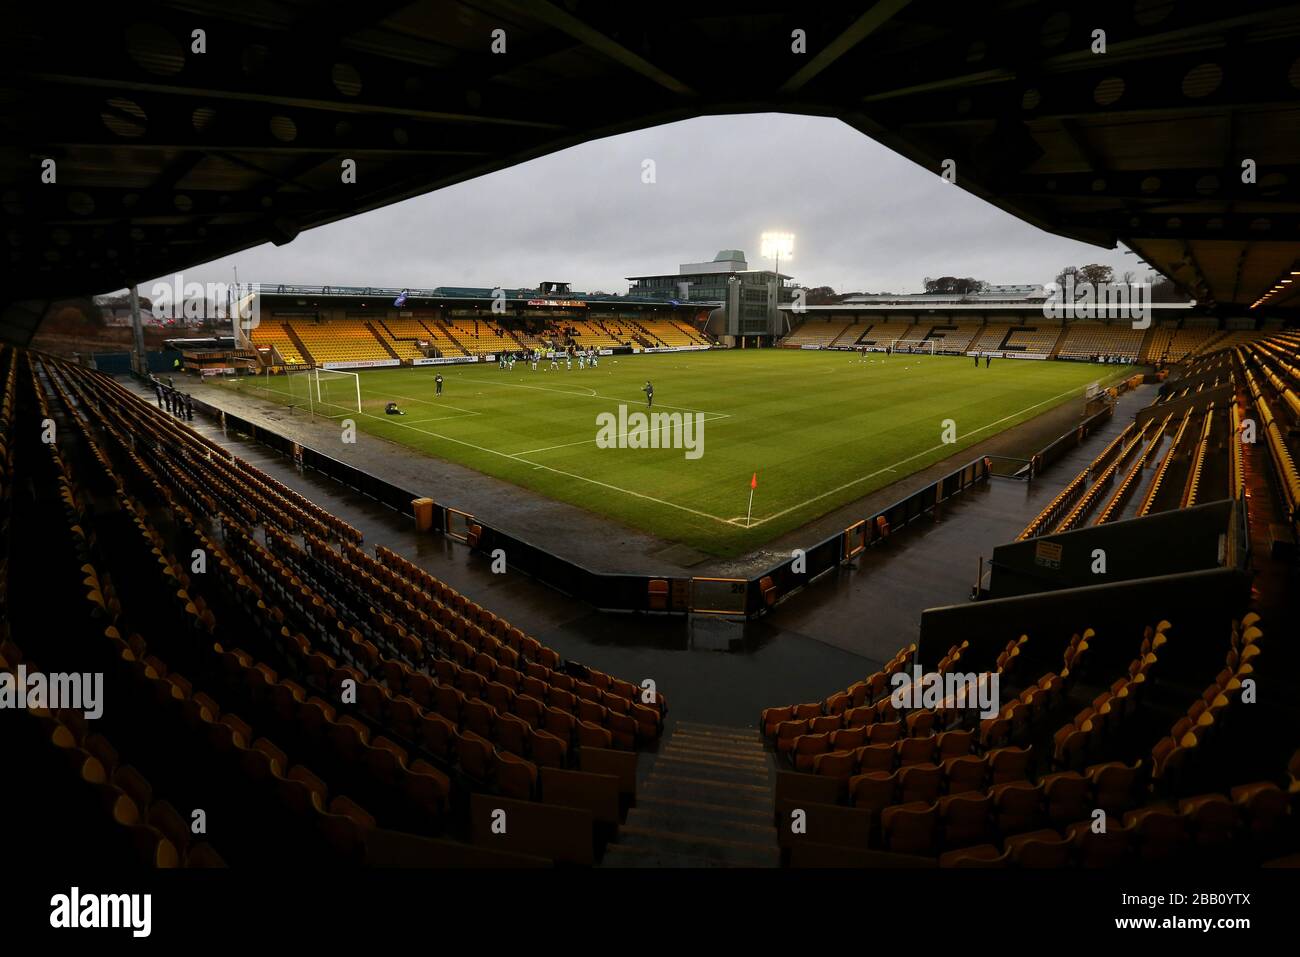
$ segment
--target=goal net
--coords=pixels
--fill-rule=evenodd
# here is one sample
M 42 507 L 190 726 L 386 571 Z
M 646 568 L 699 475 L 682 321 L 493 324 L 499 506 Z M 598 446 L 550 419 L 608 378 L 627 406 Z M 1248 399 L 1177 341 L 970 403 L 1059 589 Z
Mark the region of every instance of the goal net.
M 316 368 L 311 371 L 312 398 L 325 415 L 338 410 L 357 413 L 361 411 L 360 374 L 353 372 Z
M 936 340 L 912 340 L 894 339 L 877 341 L 871 350 L 882 352 L 889 351 L 895 354 L 914 354 L 935 355 Z

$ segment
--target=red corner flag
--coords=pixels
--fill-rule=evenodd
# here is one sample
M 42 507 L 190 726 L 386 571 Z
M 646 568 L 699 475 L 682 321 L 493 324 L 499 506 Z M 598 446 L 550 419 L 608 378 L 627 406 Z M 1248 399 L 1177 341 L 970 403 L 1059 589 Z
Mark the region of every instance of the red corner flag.
M 757 485 L 757 475 L 755 471 L 751 480 L 751 489 L 756 489 Z
M 751 481 L 751 493 L 749 499 L 749 505 L 747 509 L 746 523 L 746 527 L 749 527 L 752 514 L 752 504 L 754 491 L 757 486 L 757 473 L 754 471 Z

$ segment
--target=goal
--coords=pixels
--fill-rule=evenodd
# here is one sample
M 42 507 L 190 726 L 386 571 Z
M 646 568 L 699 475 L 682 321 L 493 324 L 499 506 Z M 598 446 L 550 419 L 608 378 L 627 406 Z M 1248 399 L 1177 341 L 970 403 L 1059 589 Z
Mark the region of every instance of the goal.
M 887 346 L 892 353 L 936 355 L 936 340 L 911 340 L 895 339 L 885 342 L 878 342 L 873 347 L 873 351 L 886 351 Z
M 311 386 L 316 404 L 327 408 L 332 407 L 355 413 L 361 413 L 360 374 L 348 371 L 318 368 L 311 370 Z
M 282 376 L 271 377 L 269 367 L 264 374 L 258 377 L 260 386 L 269 396 L 288 401 L 291 408 L 301 408 L 328 416 L 349 412 L 361 413 L 359 374 L 335 370 L 312 368 L 293 370 Z

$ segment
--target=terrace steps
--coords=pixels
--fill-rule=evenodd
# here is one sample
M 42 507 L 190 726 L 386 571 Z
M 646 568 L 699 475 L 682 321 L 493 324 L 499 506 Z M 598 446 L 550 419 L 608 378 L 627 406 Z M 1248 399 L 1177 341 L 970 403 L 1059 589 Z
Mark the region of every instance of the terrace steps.
M 610 867 L 776 867 L 781 859 L 772 814 L 775 770 L 758 730 L 678 721 L 654 753 L 643 753 L 636 805 L 628 814 L 615 842 L 607 847 L 602 865 Z
M 366 321 L 365 325 L 388 355 L 394 359 L 399 359 L 398 354 L 394 351 L 381 333 L 375 328 L 374 324 Z
M 289 323 L 282 323 L 281 327 L 296 347 L 303 358 L 310 365 L 316 365 L 317 363 L 303 341 Z

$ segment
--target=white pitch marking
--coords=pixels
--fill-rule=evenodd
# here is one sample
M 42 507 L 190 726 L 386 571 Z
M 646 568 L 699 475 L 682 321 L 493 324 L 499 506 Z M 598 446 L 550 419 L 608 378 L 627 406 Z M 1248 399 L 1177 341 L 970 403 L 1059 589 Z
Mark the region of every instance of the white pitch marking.
M 902 465 L 940 449 L 947 447 L 950 443 L 941 443 L 897 462 L 890 466 L 882 468 L 834 488 L 768 516 L 753 521 L 751 525 L 758 526 L 814 502 L 881 474 L 886 471 L 892 471 Z M 968 432 L 967 436 L 974 435 L 1000 423 L 1014 418 L 1042 405 L 1081 391 L 1083 387 L 1074 387 L 1067 391 L 1034 404 L 1021 410 Z

